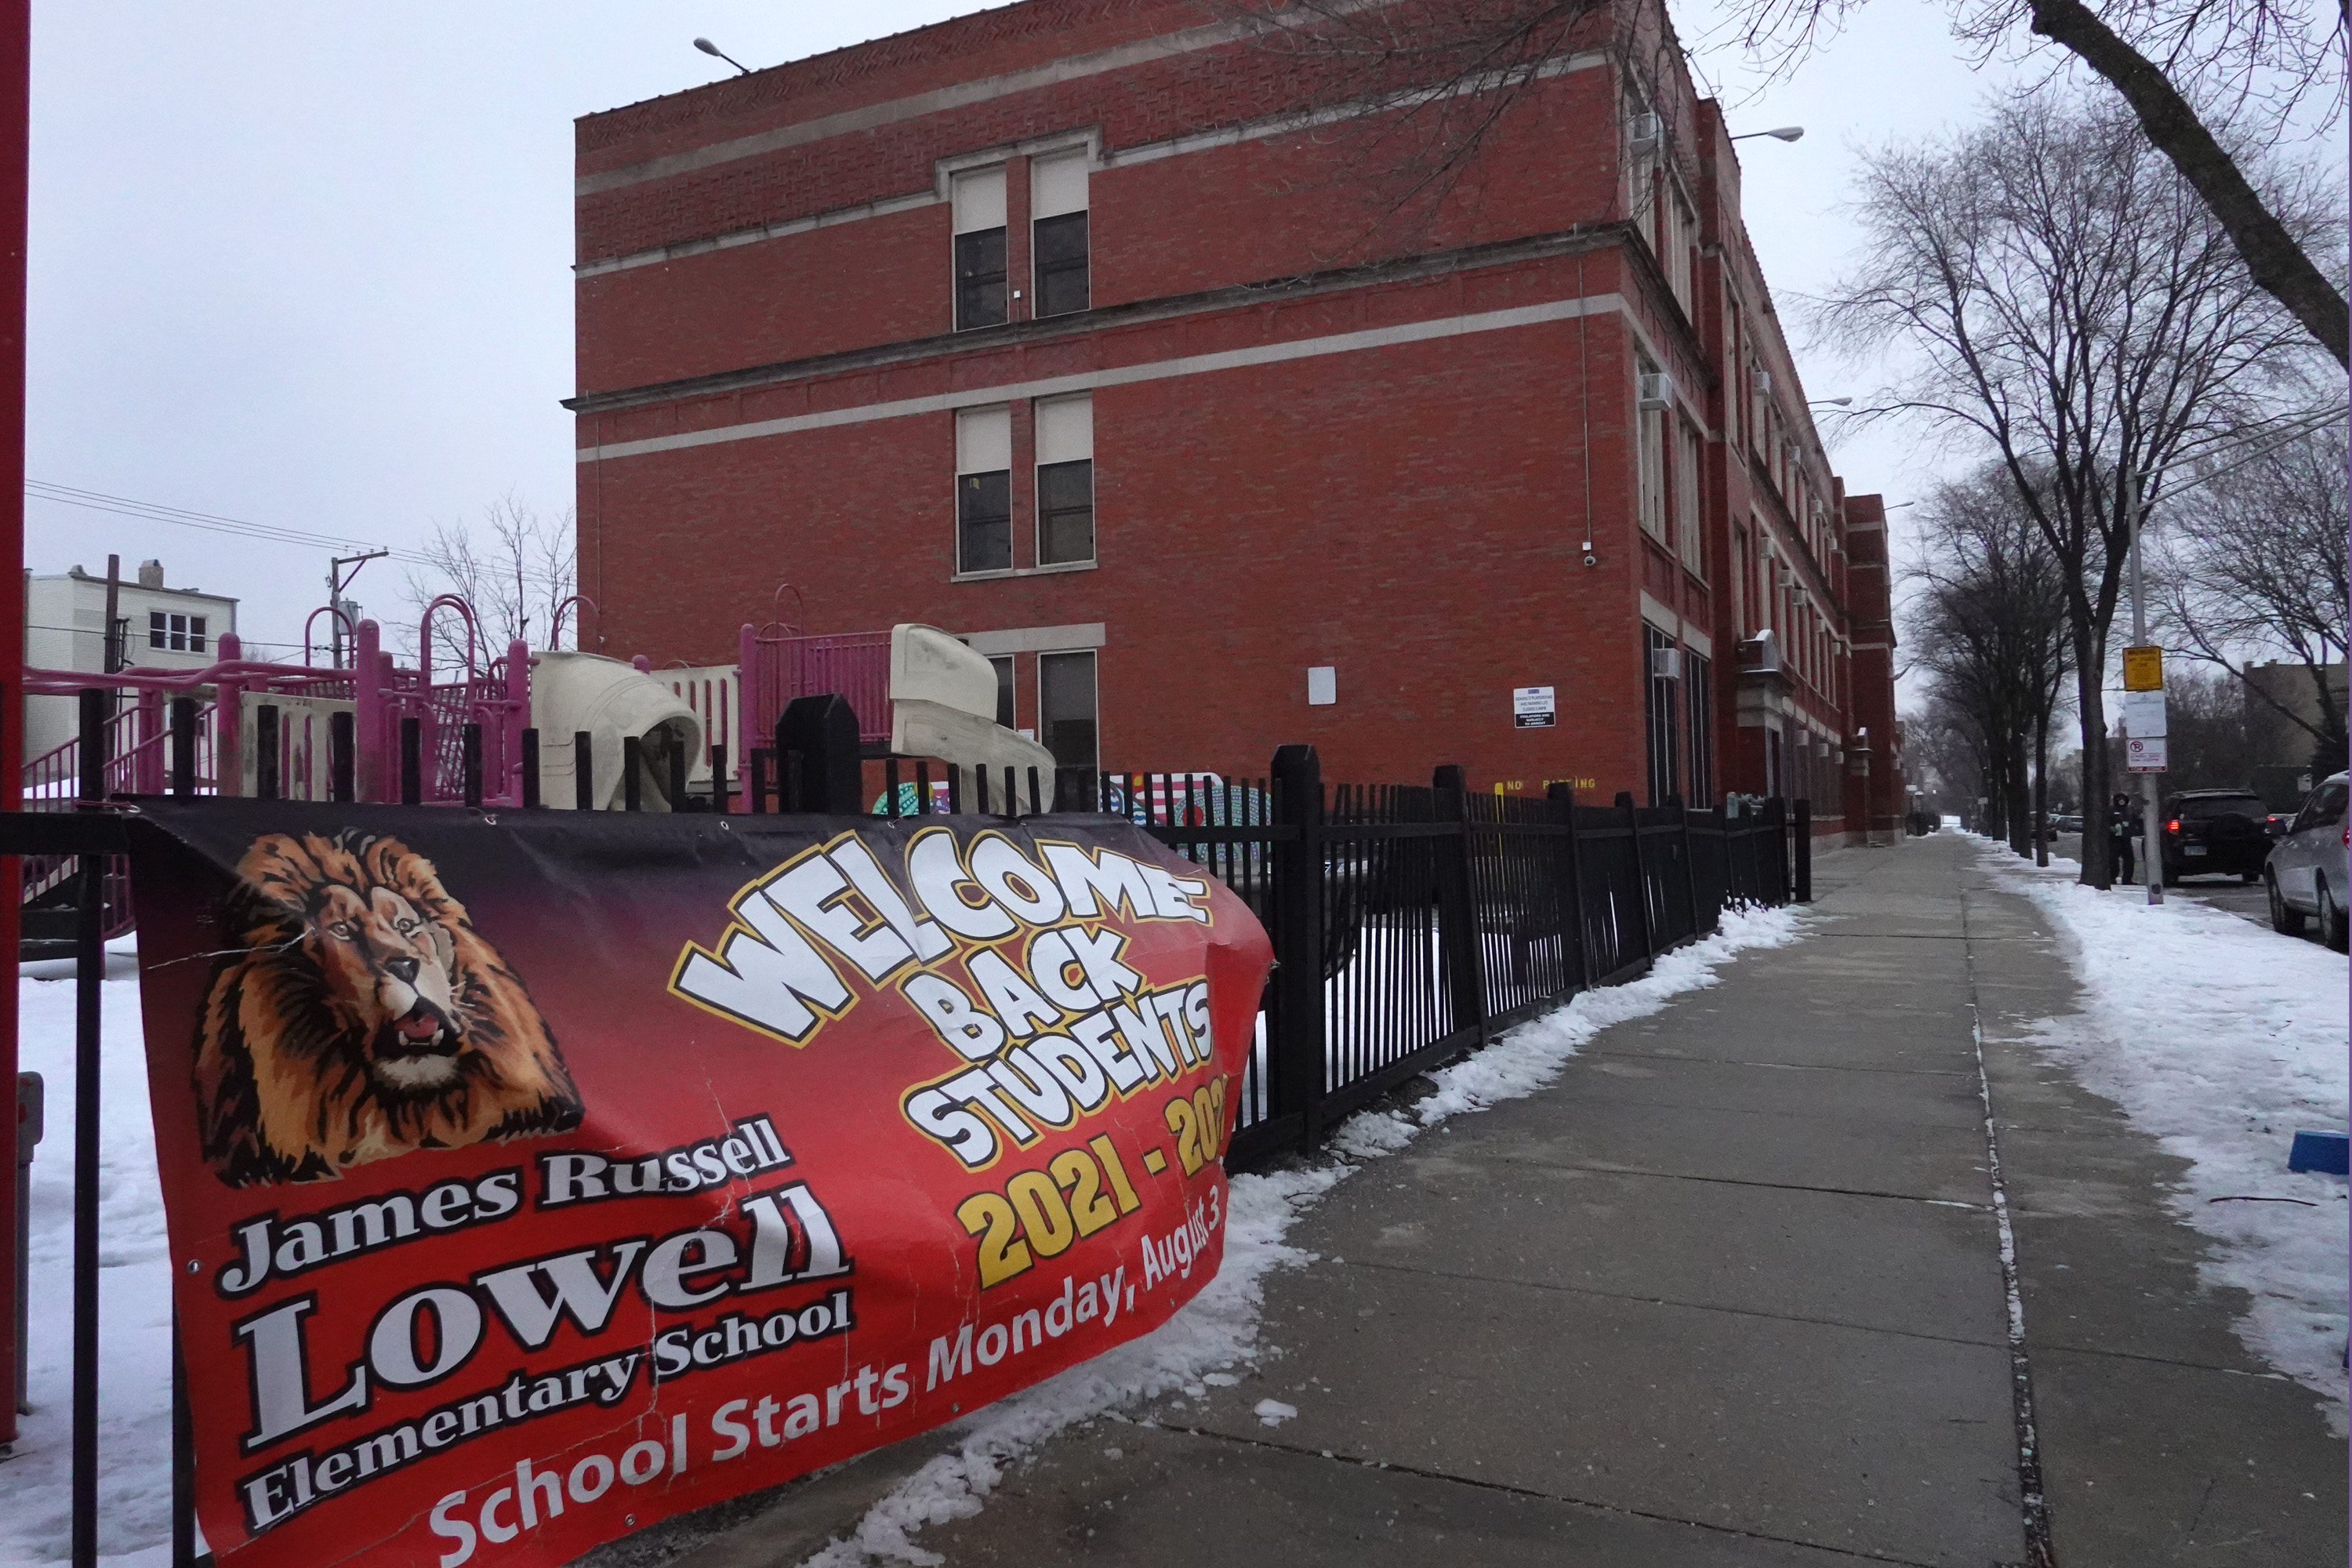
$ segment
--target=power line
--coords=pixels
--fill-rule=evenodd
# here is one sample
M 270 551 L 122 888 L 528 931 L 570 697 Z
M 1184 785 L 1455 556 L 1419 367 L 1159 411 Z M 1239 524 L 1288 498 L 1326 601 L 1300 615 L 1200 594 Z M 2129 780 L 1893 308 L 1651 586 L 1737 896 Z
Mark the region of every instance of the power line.
M 394 560 L 419 565 L 435 565 L 429 557 L 418 552 L 383 545 L 378 542 L 348 535 L 330 534 L 205 513 L 29 479 L 23 487 L 28 498 L 84 509 L 268 542 L 336 550 L 352 548 L 387 549 Z

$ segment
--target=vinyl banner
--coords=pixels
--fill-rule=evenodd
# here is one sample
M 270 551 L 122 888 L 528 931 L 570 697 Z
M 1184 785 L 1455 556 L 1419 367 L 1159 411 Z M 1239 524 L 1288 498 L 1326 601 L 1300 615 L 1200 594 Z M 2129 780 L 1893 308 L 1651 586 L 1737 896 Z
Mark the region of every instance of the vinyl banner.
M 142 802 L 153 843 L 133 857 L 150 1078 L 193 1416 L 199 1521 L 211 1547 L 233 1564 L 552 1564 L 667 1515 L 778 1482 L 950 1420 L 1158 1326 L 1214 1273 L 1222 1253 L 1226 1140 L 1271 951 L 1250 910 L 1202 870 L 1116 818 L 848 818 L 499 813 L 208 800 Z

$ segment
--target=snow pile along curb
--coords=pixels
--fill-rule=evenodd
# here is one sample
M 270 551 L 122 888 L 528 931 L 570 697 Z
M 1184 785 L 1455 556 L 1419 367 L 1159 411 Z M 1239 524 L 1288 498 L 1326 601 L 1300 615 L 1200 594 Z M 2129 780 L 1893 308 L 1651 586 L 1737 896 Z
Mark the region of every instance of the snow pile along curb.
M 2296 1130 L 2344 1130 L 2347 1112 L 2347 961 L 2314 942 L 2285 938 L 2210 906 L 2179 897 L 2151 907 L 2138 887 L 2104 892 L 2078 884 L 2071 860 L 2041 870 L 1994 854 L 1986 862 L 2006 888 L 2027 896 L 2052 917 L 2084 998 L 2084 1015 L 2038 1025 L 2037 1037 L 2088 1089 L 2119 1105 L 2132 1122 L 2191 1167 L 2168 1201 L 2174 1214 L 2221 1245 L 2201 1270 L 2208 1283 L 2246 1290 L 2252 1306 L 2238 1325 L 2242 1340 L 2263 1361 L 2326 1397 L 2338 1434 L 2345 1430 L 2347 1246 L 2346 1179 L 2286 1171 L 2288 1147 Z
M 1566 1006 L 1530 1021 L 1466 1059 L 1429 1075 L 1437 1089 L 1404 1111 L 1368 1111 L 1343 1123 L 1328 1142 L 1344 1163 L 1232 1179 L 1223 1258 L 1218 1277 L 1160 1330 L 976 1413 L 943 1434 L 961 1440 L 956 1447 L 934 1458 L 872 1509 L 851 1535 L 809 1559 L 803 1568 L 856 1568 L 875 1558 L 929 1565 L 943 1560 L 912 1540 L 920 1528 L 974 1515 L 1010 1462 L 1078 1422 L 1179 1387 L 1199 1395 L 1208 1384 L 1234 1381 L 1223 1369 L 1255 1362 L 1265 1275 L 1276 1267 L 1303 1265 L 1315 1259 L 1284 1239 L 1293 1220 L 1361 1163 L 1393 1152 L 1449 1117 L 1530 1094 L 1552 1081 L 1584 1042 L 1612 1025 L 1655 1013 L 1676 995 L 1716 984 L 1715 969 L 1742 951 L 1786 945 L 1804 934 L 1805 918 L 1794 910 L 1726 910 L 1715 935 L 1658 958 L 1649 974 L 1627 984 L 1580 994 Z

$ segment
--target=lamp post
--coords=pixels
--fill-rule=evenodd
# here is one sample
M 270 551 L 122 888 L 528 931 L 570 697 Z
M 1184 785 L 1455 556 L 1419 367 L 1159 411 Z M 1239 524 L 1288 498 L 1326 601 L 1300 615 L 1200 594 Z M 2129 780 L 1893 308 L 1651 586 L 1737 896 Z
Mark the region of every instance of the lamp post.
M 1768 137 L 1786 142 L 1793 142 L 1801 139 L 1805 133 L 1804 127 L 1792 125 L 1732 136 L 1729 140 L 1734 142 L 1762 137 Z
M 742 74 L 751 74 L 747 67 L 727 55 L 707 37 L 698 37 L 692 40 L 693 47 L 700 51 L 723 60 L 736 68 Z

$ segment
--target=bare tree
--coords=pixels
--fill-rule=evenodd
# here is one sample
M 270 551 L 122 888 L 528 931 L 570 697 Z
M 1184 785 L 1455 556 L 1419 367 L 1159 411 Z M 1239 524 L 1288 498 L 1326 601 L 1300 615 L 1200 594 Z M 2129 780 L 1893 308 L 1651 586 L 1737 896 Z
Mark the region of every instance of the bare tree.
M 2046 864 L 2050 729 L 2072 669 L 2073 647 L 2063 569 L 2004 471 L 1996 464 L 1969 480 L 1942 485 L 1925 500 L 1923 559 L 1914 571 L 1906 635 L 1916 667 L 1931 678 L 1931 693 L 1972 736 L 1978 772 L 1993 816 L 1985 830 L 2007 837 L 2012 847 Z
M 2074 107 L 2047 91 L 1997 106 L 1985 123 L 1911 148 L 1887 147 L 1866 159 L 1858 210 L 1867 238 L 1859 265 L 1818 307 L 1820 328 L 1857 360 L 1882 361 L 1895 348 L 1895 380 L 1860 416 L 1915 418 L 1948 440 L 1993 453 L 2060 566 L 2065 584 L 2088 798 L 2107 798 L 2103 679 L 2136 516 L 2162 498 L 2174 468 L 2250 424 L 2310 349 L 2294 321 L 2250 279 L 2220 222 L 2115 109 Z M 2111 886 L 2106 819 L 2086 811 L 2084 881 Z M 2328 232 L 2309 189 L 2281 180 L 2282 205 L 2305 236 Z
M 2056 44 L 2115 89 L 2149 145 L 2159 151 L 2212 215 L 2257 286 L 2280 302 L 2340 366 L 2347 364 L 2347 314 L 2341 256 L 2321 247 L 2263 180 L 2242 134 L 2251 123 L 2275 137 L 2294 112 L 2318 98 L 2332 125 L 2344 105 L 2346 0 L 2333 10 L 2300 0 L 1954 0 L 1956 29 L 1987 54 L 2026 35 Z M 1748 0 L 1735 12 L 1739 40 L 1774 69 L 1786 72 L 1821 46 L 1864 0 Z
M 2309 0 L 1952 0 L 1957 31 L 1986 53 L 2023 37 L 2047 38 L 2114 88 L 2148 145 L 2159 151 L 2212 216 L 2251 277 L 2343 366 L 2351 363 L 2341 259 L 2317 247 L 2251 166 L 2245 136 L 2251 123 L 2275 134 L 2295 110 L 2320 97 L 2332 124 L 2345 96 L 2346 0 L 2331 12 Z M 1355 125 L 1360 141 L 1349 175 L 1377 192 L 1381 219 L 1427 218 L 1472 174 L 1481 152 L 1533 84 L 1580 50 L 1608 45 L 1640 76 L 1657 82 L 1681 53 L 1661 5 L 1633 0 L 1211 0 L 1252 43 L 1286 57 L 1266 113 L 1305 125 Z M 1732 32 L 1770 68 L 1788 71 L 1819 47 L 1864 0 L 1738 0 L 1730 8 Z M 1673 97 L 1660 94 L 1651 107 L 1671 115 Z
M 2172 639 L 2191 656 L 2217 666 L 2242 683 L 2248 697 L 2309 735 L 2316 777 L 2340 769 L 2348 746 L 2339 677 L 2331 681 L 2330 666 L 2341 667 L 2352 644 L 2352 593 L 2347 593 L 2347 440 L 2344 425 L 2333 422 L 2259 448 L 2247 459 L 2216 461 L 2168 510 L 2175 525 L 2163 531 L 2164 619 Z M 2284 701 L 2246 672 L 2255 655 L 2281 656 L 2305 670 L 2315 699 L 2308 710 Z
M 577 635 L 576 615 L 561 629 L 556 620 L 576 590 L 573 520 L 569 510 L 558 520 L 542 519 L 528 502 L 509 492 L 487 507 L 479 528 L 438 523 L 432 541 L 421 549 L 430 565 L 408 574 L 404 588 L 411 609 L 418 614 L 437 595 L 453 593 L 471 606 L 488 647 L 479 651 L 483 662 L 502 656 L 509 642 L 520 640 L 541 649 L 557 647 L 562 629 Z M 434 658 L 436 667 L 464 661 L 465 629 L 454 616 L 436 619 Z

